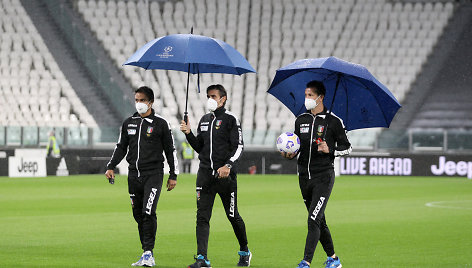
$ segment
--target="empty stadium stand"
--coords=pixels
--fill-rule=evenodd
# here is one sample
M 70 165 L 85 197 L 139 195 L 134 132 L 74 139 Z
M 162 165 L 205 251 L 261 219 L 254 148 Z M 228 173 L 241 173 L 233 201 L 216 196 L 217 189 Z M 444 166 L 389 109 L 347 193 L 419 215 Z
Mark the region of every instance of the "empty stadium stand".
M 0 125 L 7 126 L 84 126 L 93 127 L 97 125 L 94 119 L 89 113 L 60 69 L 19 0 L 6 0 L 0 2 L 0 25 L 1 39 L 0 62 L 1 76 L 0 83 Z
M 181 1 L 99 0 L 69 0 L 67 5 L 71 4 L 107 53 L 116 69 L 120 70 L 132 89 L 145 84 L 156 90 L 155 109 L 171 121 L 172 126 L 177 127 L 184 110 L 187 74 L 182 72 L 159 70 L 145 70 L 131 66 L 122 66 L 126 59 L 147 42 L 160 36 L 178 33 L 189 33 L 194 26 L 194 33 L 213 37 L 229 43 L 245 56 L 258 73 L 239 76 L 216 74 L 201 74 L 200 81 L 202 90 L 212 83 L 222 83 L 230 91 L 227 107 L 241 119 L 246 144 L 273 146 L 275 138 L 282 131 L 292 130 L 294 117 L 280 102 L 266 92 L 277 69 L 298 59 L 334 56 L 364 65 L 382 82 L 389 88 L 401 103 L 408 103 L 406 96 L 412 92 L 416 78 L 422 73 L 432 52 L 458 6 L 464 6 L 461 2 L 447 1 L 329 0 L 185 0 Z M 1 11 L 4 16 L 0 19 L 2 33 L 0 114 L 7 114 L 0 118 L 0 125 L 16 124 L 23 114 L 38 110 L 40 115 L 23 121 L 35 126 L 62 125 L 98 126 L 92 115 L 96 112 L 84 97 L 79 87 L 70 83 L 58 66 L 38 32 L 20 3 L 27 5 L 28 1 L 7 0 L 1 2 Z M 430 102 L 417 112 L 409 106 L 409 112 L 404 115 L 412 123 L 403 127 L 429 127 L 439 117 L 449 113 L 438 112 L 437 93 L 431 90 Z M 191 75 L 189 111 L 191 121 L 194 125 L 205 112 L 206 94 L 197 92 L 196 77 Z M 381 129 L 354 130 L 347 134 L 356 148 L 373 148 Z M 23 93 L 33 96 L 39 95 L 49 104 L 40 104 L 32 97 L 27 107 L 13 105 L 10 96 L 13 88 L 18 85 Z M 457 103 L 467 98 L 468 94 L 456 92 L 449 101 Z M 471 114 L 466 105 L 457 104 L 458 113 L 450 116 Z M 63 111 L 68 110 L 67 118 L 62 112 L 58 119 L 56 109 L 51 106 L 55 101 Z M 459 123 L 446 119 L 443 127 L 460 127 Z M 458 89 L 464 92 L 468 81 Z M 17 109 L 22 113 L 6 113 Z M 413 113 L 418 115 L 414 120 Z
M 148 8 L 143 1 L 79 0 L 76 7 L 117 63 L 121 64 L 139 47 L 156 37 L 176 33 L 187 33 L 193 25 L 196 33 L 214 37 L 225 41 L 241 52 L 258 71 L 258 75 L 249 75 L 239 78 L 216 75 L 203 75 L 203 84 L 221 82 L 231 90 L 229 108 L 241 117 L 247 143 L 272 144 L 277 132 L 292 129 L 294 116 L 266 91 L 277 69 L 297 59 L 334 56 L 365 65 L 382 82 L 387 85 L 401 102 L 429 55 L 453 12 L 454 6 L 452 2 L 407 3 L 369 0 L 363 1 L 347 0 L 325 1 L 277 0 L 271 1 L 253 0 L 223 1 L 209 0 L 170 1 L 150 1 Z M 174 118 L 183 112 L 185 75 L 181 73 L 162 71 L 145 71 L 132 67 L 124 67 L 126 76 L 135 86 L 151 78 L 150 85 L 160 89 L 163 103 L 162 114 Z M 371 147 L 380 129 L 352 131 L 350 135 L 355 144 Z M 203 113 L 204 94 L 197 95 L 192 89 L 190 98 L 203 100 L 191 104 L 191 121 L 195 122 Z
M 409 121 L 405 120 L 404 124 L 400 127 L 407 128 L 419 128 L 468 129 L 472 128 L 472 105 L 469 104 L 472 99 L 472 76 L 464 74 L 470 73 L 471 68 L 472 50 L 470 49 L 472 46 L 472 2 L 461 6 L 456 13 L 442 39 L 438 44 L 439 50 L 437 54 L 444 53 L 442 64 L 435 66 L 429 66 L 425 67 L 425 71 L 423 75 L 427 75 L 426 67 L 434 68 L 436 71 L 433 76 L 427 77 L 429 83 L 424 85 L 425 95 L 418 104 L 414 114 Z
M 86 69 L 77 57 L 64 38 L 48 10 L 45 4 L 41 1 L 23 2 L 27 13 L 36 26 L 51 54 L 61 70 L 66 76 L 69 82 L 86 108 L 93 117 L 97 124 L 103 126 L 118 126 L 121 119 L 116 115 L 115 111 L 103 95 L 96 84 L 89 76 Z M 103 112 L 103 106 L 110 107 L 107 112 Z

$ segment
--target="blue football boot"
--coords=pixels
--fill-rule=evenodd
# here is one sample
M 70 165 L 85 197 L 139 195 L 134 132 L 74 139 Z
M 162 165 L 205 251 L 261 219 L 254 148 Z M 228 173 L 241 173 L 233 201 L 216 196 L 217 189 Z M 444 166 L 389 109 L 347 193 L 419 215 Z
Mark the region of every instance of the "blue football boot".
M 310 264 L 304 260 L 303 260 L 298 264 L 297 268 L 310 268 Z
M 334 259 L 330 257 L 328 257 L 326 262 L 323 263 L 326 265 L 325 268 L 340 268 L 342 267 L 342 263 L 341 265 L 339 257 L 336 259 Z

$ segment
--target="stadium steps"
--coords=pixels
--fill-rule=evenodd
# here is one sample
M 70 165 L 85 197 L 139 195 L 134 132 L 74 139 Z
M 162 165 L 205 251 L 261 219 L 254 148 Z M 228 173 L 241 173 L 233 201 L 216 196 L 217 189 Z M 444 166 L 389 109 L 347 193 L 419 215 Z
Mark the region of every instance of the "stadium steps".
M 103 92 L 94 81 L 83 64 L 74 53 L 64 37 L 60 29 L 52 19 L 45 2 L 41 0 L 36 1 L 20 0 L 23 6 L 33 22 L 36 26 L 39 33 L 42 37 L 46 45 L 69 82 L 89 112 L 94 118 L 99 126 L 116 126 L 120 124 L 122 119 L 116 110 L 109 107 L 113 107 Z
M 59 5 L 70 17 L 70 19 L 75 26 L 77 31 L 85 38 L 86 42 L 85 42 L 89 49 L 93 51 L 97 61 L 100 61 L 101 66 L 106 70 L 109 80 L 113 82 L 111 91 L 107 93 L 109 98 L 116 98 L 117 94 L 122 100 L 122 102 L 114 102 L 114 108 L 118 110 L 119 115 L 122 119 L 126 118 L 131 114 L 135 112 L 134 101 L 134 88 L 124 77 L 123 67 L 121 65 L 117 65 L 108 52 L 104 49 L 103 44 L 101 44 L 82 17 L 73 6 L 77 2 L 72 0 L 63 1 L 61 0 L 42 0 L 47 2 L 51 6 L 55 6 Z
M 464 77 L 463 74 L 470 72 L 470 58 L 472 58 L 472 50 L 470 50 L 472 39 L 472 3 L 462 3 L 457 6 L 451 19 L 442 34 L 432 52 L 402 103 L 402 107 L 391 124 L 390 129 L 401 130 L 403 129 L 420 127 L 425 128 L 456 128 L 462 126 L 456 122 L 451 122 L 451 110 L 456 111 L 452 117 L 468 114 L 471 121 L 472 108 L 465 102 L 471 98 L 470 85 L 467 91 L 466 83 L 472 84 L 472 77 Z M 434 114 L 435 118 L 430 118 Z
M 472 86 L 472 76 L 465 74 L 470 73 L 471 68 L 470 59 L 472 59 L 472 3 L 468 3 L 467 5 L 462 7 L 460 12 L 464 15 L 462 22 L 467 26 L 460 31 L 459 42 L 454 42 L 454 46 L 452 52 L 442 66 L 438 76 L 436 76 L 430 91 L 418 114 L 413 120 L 410 127 L 429 127 L 452 128 L 472 128 L 472 105 L 469 104 L 472 99 L 471 84 Z

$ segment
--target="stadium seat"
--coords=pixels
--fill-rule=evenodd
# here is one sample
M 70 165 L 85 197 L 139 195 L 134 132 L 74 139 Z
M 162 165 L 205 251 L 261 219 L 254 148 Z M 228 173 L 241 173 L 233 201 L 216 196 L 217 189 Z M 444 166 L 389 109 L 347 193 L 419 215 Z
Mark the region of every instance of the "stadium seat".
M 225 41 L 240 51 L 258 71 L 258 75 L 246 74 L 237 83 L 232 79 L 222 81 L 230 91 L 228 106 L 234 112 L 243 116 L 241 120 L 246 128 L 259 130 L 251 133 L 251 142 L 268 143 L 271 138 L 268 133 L 259 134 L 268 128 L 279 132 L 289 124 L 270 123 L 273 111 L 283 114 L 288 112 L 275 98 L 265 98 L 266 91 L 277 69 L 298 59 L 333 55 L 363 64 L 394 92 L 400 101 L 407 92 L 415 76 L 405 74 L 406 70 L 414 74 L 418 73 L 452 13 L 454 6 L 453 2 L 423 2 L 357 1 L 352 0 L 336 1 L 252 1 L 244 0 L 224 1 L 206 0 L 184 1 L 151 1 L 150 6 L 152 11 L 149 16 L 143 13 L 143 2 L 115 0 L 78 0 L 76 7 L 118 67 L 137 49 L 153 38 L 173 33 L 189 33 L 190 26 L 194 26 L 194 32 L 211 36 Z M 137 71 L 135 67 L 123 67 L 123 73 L 133 86 L 141 85 L 143 81 L 156 81 L 156 86 L 161 93 L 163 114 L 179 119 L 184 108 L 185 85 L 186 77 L 173 71 Z M 40 60 L 34 58 L 15 61 L 6 54 L 0 54 L 0 58 L 8 57 L 8 66 L 12 62 L 24 69 L 29 66 L 33 69 L 28 84 L 49 86 L 51 80 L 56 82 L 58 75 L 51 73 L 51 79 L 44 82 L 43 72 L 54 69 L 49 66 L 50 60 L 38 53 Z M 17 34 L 28 30 L 28 26 L 14 28 L 15 22 L 4 24 L 4 29 L 11 29 L 7 35 L 2 35 L 1 47 L 11 47 L 21 55 L 26 46 L 14 46 L 23 35 Z M 57 91 L 47 92 L 48 96 L 68 97 L 69 103 L 57 106 L 60 111 L 84 111 L 73 107 L 82 105 L 70 87 L 61 83 L 59 96 Z M 202 100 L 190 105 L 192 111 L 200 116 L 204 111 L 204 97 L 191 90 L 190 97 Z M 19 70 L 11 70 L 1 67 L 1 77 L 18 77 Z M 219 80 L 218 76 L 202 75 L 201 84 Z M 2 80 L 2 89 L 11 87 L 10 79 Z M 33 47 L 39 47 L 41 52 L 48 49 L 40 42 Z M 32 94 L 42 94 L 41 87 L 31 90 Z M 80 119 L 88 117 L 77 114 Z M 266 105 L 258 104 L 262 99 Z
M 22 95 L 27 103 L 36 100 L 40 96 L 49 96 L 57 99 L 61 96 L 66 96 L 65 92 L 65 87 L 70 87 L 66 79 L 64 85 L 57 82 L 65 77 L 64 76 L 43 41 L 32 22 L 23 8 L 19 0 L 14 0 L 9 2 L 1 1 L 0 6 L 3 22 L 13 22 L 13 24 L 7 23 L 3 26 L 3 30 L 0 26 L 0 33 L 2 37 L 0 58 L 2 74 L 10 78 L 6 81 L 0 84 L 0 95 L 7 94 L 11 86 L 18 87 L 24 94 Z M 44 123 L 41 117 L 33 116 L 28 116 L 30 112 L 27 108 L 22 108 L 20 117 L 26 125 L 40 125 Z M 80 120 L 92 126 L 97 124 L 93 121 L 84 120 L 89 113 L 85 109 L 85 113 L 78 114 Z M 42 111 L 50 117 L 56 112 L 56 108 L 48 109 L 44 106 Z M 78 5 L 80 9 L 85 8 L 87 2 L 79 0 Z M 5 121 L 7 125 L 13 123 L 13 117 L 12 120 Z M 69 110 L 69 114 L 75 111 Z

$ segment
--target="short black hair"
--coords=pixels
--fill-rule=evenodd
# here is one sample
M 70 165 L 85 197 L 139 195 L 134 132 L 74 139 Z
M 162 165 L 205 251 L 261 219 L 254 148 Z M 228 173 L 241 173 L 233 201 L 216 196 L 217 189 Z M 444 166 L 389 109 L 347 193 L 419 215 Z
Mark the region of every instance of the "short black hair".
M 220 97 L 220 98 L 225 97 L 227 97 L 227 92 L 225 88 L 220 84 L 214 84 L 216 85 L 212 85 L 208 86 L 207 91 L 206 89 L 207 95 L 210 90 L 218 90 Z M 224 104 L 222 105 L 225 105 L 227 99 L 226 99 Z
M 306 84 L 306 88 L 310 88 L 312 91 L 320 96 L 323 95 L 324 97 L 326 93 L 326 89 L 324 85 L 321 81 L 314 80 L 312 81 L 311 81 Z
M 154 102 L 154 94 L 152 89 L 146 86 L 142 86 L 135 90 L 135 94 L 137 93 L 141 93 L 145 94 L 148 99 L 150 102 Z

